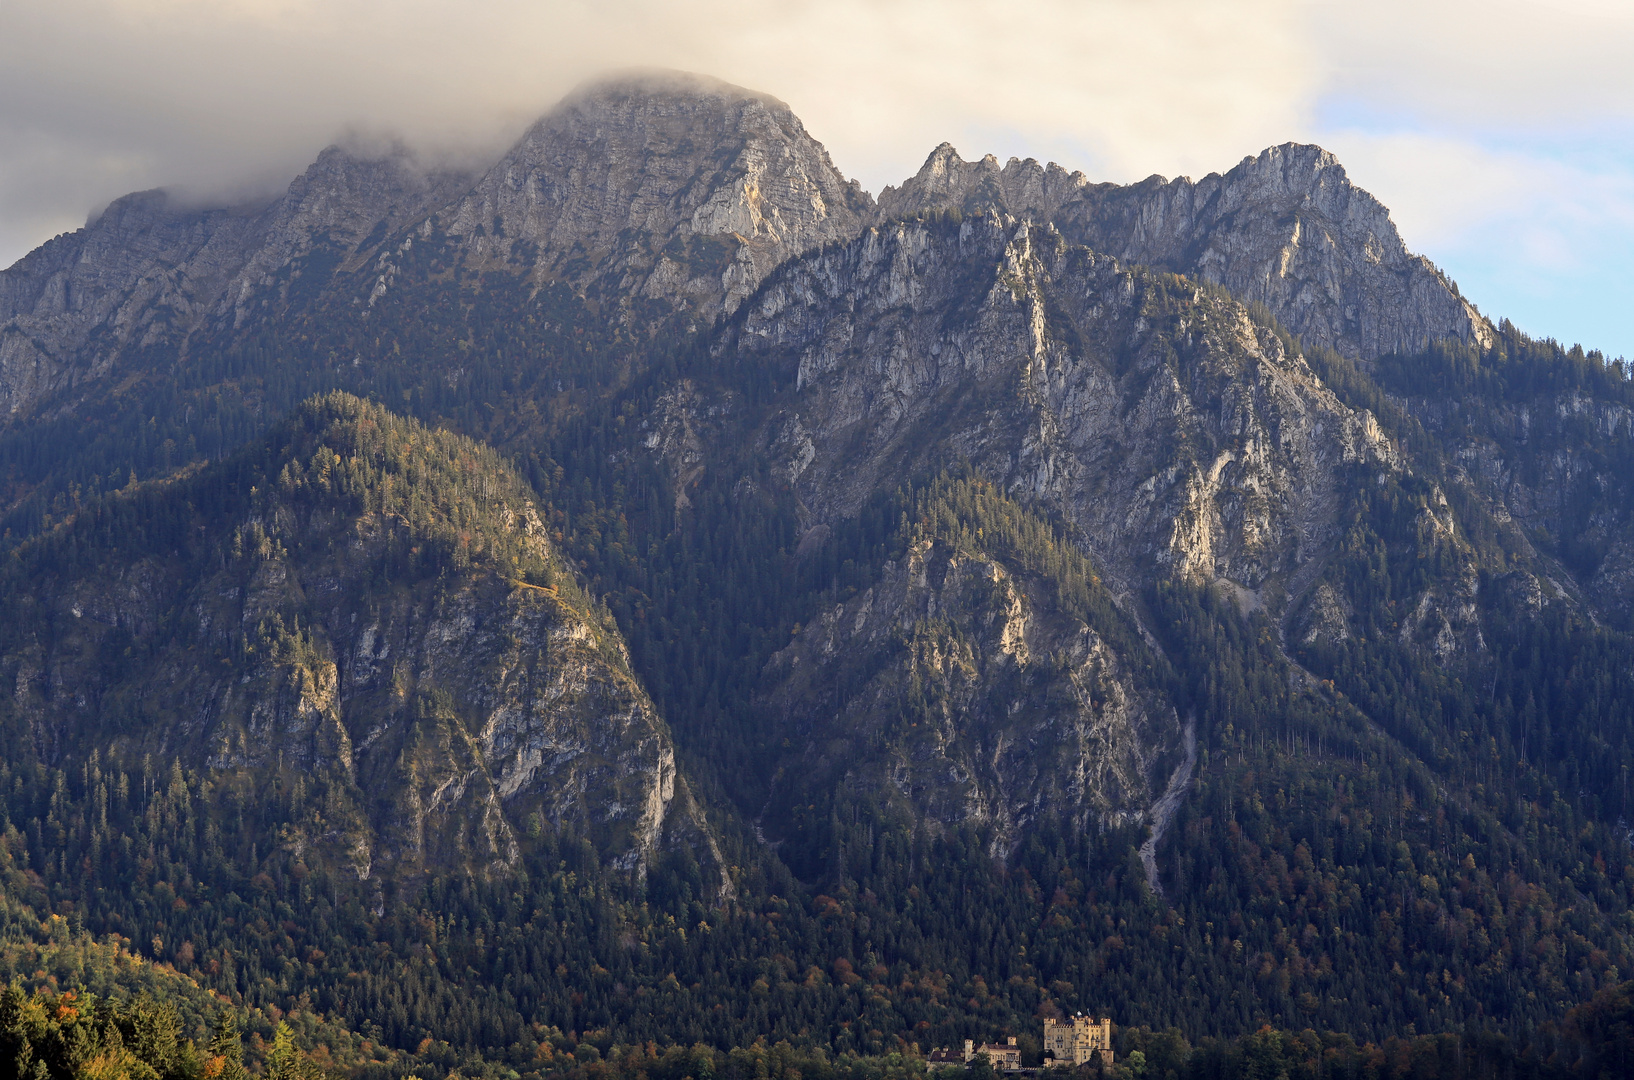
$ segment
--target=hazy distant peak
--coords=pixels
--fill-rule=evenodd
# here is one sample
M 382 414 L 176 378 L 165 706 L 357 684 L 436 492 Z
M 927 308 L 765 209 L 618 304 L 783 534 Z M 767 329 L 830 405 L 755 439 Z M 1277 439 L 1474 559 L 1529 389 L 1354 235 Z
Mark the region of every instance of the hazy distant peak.
M 146 216 L 165 211 L 173 202 L 171 192 L 164 188 L 154 188 L 127 194 L 116 199 L 88 216 L 87 228 L 103 222 L 112 224 L 133 213 Z
M 700 101 L 739 102 L 755 101 L 781 112 L 791 112 L 787 104 L 771 94 L 742 87 L 710 76 L 670 69 L 642 68 L 609 73 L 586 80 L 573 89 L 551 112 L 632 97 L 656 99 L 692 99 Z
M 700 311 L 707 318 L 734 308 L 778 263 L 812 246 L 847 239 L 861 230 L 872 200 L 844 177 L 786 104 L 770 95 L 685 72 L 644 70 L 614 74 L 583 84 L 530 128 L 465 196 L 442 211 L 437 221 L 466 248 L 472 265 L 528 265 L 545 278 L 564 274 L 580 289 L 602 279 L 646 300 L 663 300 Z
M 391 161 L 410 163 L 418 160 L 418 152 L 399 137 L 392 135 L 379 136 L 362 133 L 347 133 L 321 151 L 314 164 L 337 160 L 378 162 Z

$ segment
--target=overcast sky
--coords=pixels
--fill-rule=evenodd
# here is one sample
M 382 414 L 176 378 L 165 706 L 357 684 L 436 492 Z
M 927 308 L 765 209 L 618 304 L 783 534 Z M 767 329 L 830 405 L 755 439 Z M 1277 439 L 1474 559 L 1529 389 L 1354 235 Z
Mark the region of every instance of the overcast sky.
M 1486 314 L 1509 317 L 1529 332 L 1634 356 L 1634 4 L 1625 0 L 837 0 L 0 0 L 0 267 L 127 191 L 169 185 L 214 199 L 283 187 L 325 144 L 350 131 L 397 134 L 439 153 L 492 154 L 577 82 L 608 68 L 650 64 L 701 71 L 786 99 L 843 170 L 873 192 L 914 172 L 933 145 L 948 139 L 965 155 L 1036 156 L 1115 182 L 1222 170 L 1266 146 L 1290 140 L 1318 142 L 1336 153 L 1352 177 L 1389 206 L 1409 245 L 1444 266 Z

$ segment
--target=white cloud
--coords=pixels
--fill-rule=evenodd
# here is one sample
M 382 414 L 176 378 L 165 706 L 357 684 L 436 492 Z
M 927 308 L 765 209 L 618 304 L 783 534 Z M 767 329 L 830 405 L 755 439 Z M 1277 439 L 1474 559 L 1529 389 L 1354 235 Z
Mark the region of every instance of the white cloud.
M 1309 136 L 1336 151 L 1355 180 L 1390 206 L 1408 244 L 1441 264 L 1488 314 L 1510 318 L 1531 332 L 1634 356 L 1634 328 L 1623 313 L 1634 307 L 1634 271 L 1627 258 L 1634 245 L 1634 82 L 1627 77 L 1627 57 L 1634 53 L 1634 7 L 1625 0 L 1374 0 L 1367 4 L 1324 2 L 1312 6 L 1313 45 L 1321 52 L 1323 102 Z
M 875 189 L 911 174 L 934 145 L 947 138 L 974 155 L 996 149 L 1056 157 L 1108 177 L 1134 179 L 1154 171 L 1205 170 L 1274 141 L 1299 121 L 1317 73 L 1300 60 L 1302 23 L 1296 4 L 1280 0 L 1223 4 L 1200 0 L 1081 2 L 1058 0 L 1030 3 L 848 0 L 824 5 L 789 5 L 756 32 L 764 47 L 742 48 L 731 40 L 717 40 L 707 62 L 729 78 L 775 88 L 831 147 L 839 161 Z M 804 41 L 806 62 L 791 64 L 778 42 Z M 982 135 L 1011 144 L 1005 148 L 980 143 Z
M 1324 1 L 1312 4 L 1313 28 L 1324 52 L 1329 89 L 1432 121 L 1492 129 L 1590 127 L 1610 119 L 1634 117 L 1634 81 L 1627 78 L 1628 58 L 1634 46 L 1634 7 L 1625 0 L 1374 0 L 1365 3 Z
M 1450 136 L 1416 131 L 1380 132 L 1353 128 L 1318 132 L 1318 139 L 1344 163 L 1351 179 L 1384 202 L 1409 246 L 1421 251 L 1449 245 L 1498 221 L 1533 214 L 1558 199 L 1563 192 L 1588 187 L 1586 174 L 1569 166 L 1517 152 L 1502 152 Z

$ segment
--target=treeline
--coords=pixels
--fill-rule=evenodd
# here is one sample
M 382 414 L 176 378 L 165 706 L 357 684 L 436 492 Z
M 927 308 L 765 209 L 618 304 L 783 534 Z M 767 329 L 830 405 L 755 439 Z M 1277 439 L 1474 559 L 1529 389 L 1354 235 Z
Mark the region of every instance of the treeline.
M 445 1074 L 514 1080 L 916 1080 L 928 1075 L 919 1046 L 877 1055 L 838 1053 L 761 1038 L 726 1050 L 703 1043 L 620 1043 L 600 1033 L 539 1043 L 532 1059 L 508 1064 L 450 1053 L 447 1045 L 426 1040 L 414 1052 L 376 1057 L 368 1053 L 337 1055 L 330 1044 L 352 1033 L 313 1025 L 311 1013 L 293 1017 L 306 1028 L 303 1039 L 289 1022 L 278 1020 L 269 1041 L 255 1033 L 247 1055 L 236 1012 L 224 1006 L 196 1039 L 187 1033 L 173 1004 L 147 994 L 121 1002 L 76 991 L 25 990 L 15 982 L 0 993 L 0 1080 L 322 1080 L 327 1077 L 436 1079 Z M 1193 1042 L 1180 1030 L 1133 1026 L 1114 1029 L 1114 1062 L 1055 1068 L 1044 1074 L 1059 1080 L 1559 1080 L 1612 1080 L 1634 1070 L 1634 986 L 1633 981 L 1605 991 L 1525 1041 L 1498 1033 L 1401 1035 L 1370 1043 L 1343 1033 L 1263 1027 L 1232 1039 L 1206 1038 Z M 935 1071 L 940 1080 L 996 1080 L 1000 1076 L 980 1054 L 971 1064 Z M 1022 1064 L 1038 1068 L 1037 1039 Z

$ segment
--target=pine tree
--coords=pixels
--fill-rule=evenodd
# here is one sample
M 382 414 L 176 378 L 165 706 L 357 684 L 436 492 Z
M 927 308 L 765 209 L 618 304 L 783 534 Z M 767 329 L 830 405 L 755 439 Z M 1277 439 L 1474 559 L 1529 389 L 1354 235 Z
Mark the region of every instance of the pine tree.
M 243 1065 L 242 1044 L 236 1012 L 229 1008 L 222 1008 L 217 1015 L 214 1033 L 209 1048 L 210 1054 L 206 1068 L 206 1080 L 246 1080 L 246 1072 Z
M 280 1020 L 277 1026 L 274 1039 L 261 1080 L 324 1080 L 325 1072 L 295 1045 L 293 1030 L 287 1022 Z

